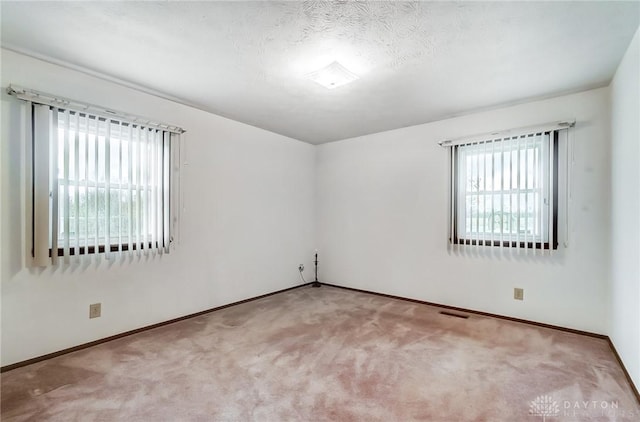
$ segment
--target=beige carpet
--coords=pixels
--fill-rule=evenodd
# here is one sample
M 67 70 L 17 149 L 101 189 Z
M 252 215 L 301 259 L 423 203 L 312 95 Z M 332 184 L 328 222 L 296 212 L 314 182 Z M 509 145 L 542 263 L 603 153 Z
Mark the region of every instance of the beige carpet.
M 2 374 L 2 420 L 113 421 L 385 421 L 543 421 L 617 420 L 640 421 L 640 407 L 605 340 L 475 315 L 465 319 L 442 315 L 439 308 L 324 286 L 318 289 L 304 287 L 121 339 Z

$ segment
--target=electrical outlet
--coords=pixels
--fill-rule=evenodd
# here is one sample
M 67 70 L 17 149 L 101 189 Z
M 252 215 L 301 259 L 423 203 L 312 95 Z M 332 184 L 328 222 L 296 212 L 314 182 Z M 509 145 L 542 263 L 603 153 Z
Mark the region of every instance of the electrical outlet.
M 304 264 L 300 264 L 298 267 L 299 272 L 303 272 L 304 270 Z
M 101 303 L 95 303 L 97 304 L 92 304 L 90 305 L 89 314 L 89 318 L 96 318 L 101 316 Z
M 514 299 L 517 300 L 523 300 L 524 296 L 524 290 L 521 288 L 514 288 Z

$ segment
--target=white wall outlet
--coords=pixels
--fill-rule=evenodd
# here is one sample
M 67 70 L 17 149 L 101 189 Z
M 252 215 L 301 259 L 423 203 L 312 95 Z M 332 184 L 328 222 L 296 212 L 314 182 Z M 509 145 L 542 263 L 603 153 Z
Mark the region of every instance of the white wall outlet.
M 517 300 L 523 300 L 524 296 L 524 290 L 521 288 L 514 288 L 514 299 Z
M 97 303 L 95 304 L 91 304 L 89 310 L 89 318 L 96 318 L 101 316 L 101 303 Z
M 303 272 L 304 270 L 304 264 L 299 264 L 298 268 L 299 272 Z

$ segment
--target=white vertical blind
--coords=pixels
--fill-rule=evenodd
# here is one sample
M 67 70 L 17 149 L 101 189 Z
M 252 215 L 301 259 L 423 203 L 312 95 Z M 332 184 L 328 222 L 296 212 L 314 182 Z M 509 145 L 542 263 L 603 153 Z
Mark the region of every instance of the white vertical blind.
M 505 195 L 505 182 L 506 182 L 504 177 L 499 177 L 500 205 L 500 247 L 504 249 L 504 216 L 506 215 L 505 210 L 505 203 L 504 199 Z M 504 149 L 505 141 L 500 139 L 500 171 L 504 173 L 505 169 L 504 162 Z
M 458 199 L 455 194 L 455 172 L 454 174 L 455 165 L 454 161 L 456 157 L 452 148 L 449 153 L 449 164 L 448 162 L 450 176 L 449 183 L 449 193 L 451 196 L 452 200 L 449 205 L 449 238 L 450 242 L 453 242 L 454 236 L 454 232 L 455 204 Z
M 75 112 L 74 131 L 73 130 L 74 138 L 74 177 L 75 181 L 74 192 L 74 201 L 75 209 L 74 207 L 75 222 L 74 233 L 76 234 L 75 238 L 74 255 L 80 255 L 80 223 L 81 219 L 80 214 L 80 206 L 79 202 L 80 198 L 80 150 L 79 127 L 79 114 Z
M 480 156 L 479 154 L 475 156 L 475 165 L 476 163 L 475 172 L 475 177 L 473 180 L 475 192 L 475 205 L 476 223 L 475 227 L 476 237 L 476 247 L 479 247 L 480 243 L 480 232 L 479 228 L 480 222 L 480 195 L 479 191 L 480 187 Z
M 552 243 L 557 239 L 553 239 L 553 227 L 554 213 L 555 201 L 553 191 L 551 188 L 548 196 L 549 200 L 549 205 L 547 210 L 547 214 L 550 228 L 549 239 L 550 237 Z M 553 144 L 549 144 L 549 166 L 552 166 L 555 160 L 555 149 Z M 554 186 L 555 182 L 555 177 L 554 172 L 550 171 L 550 186 Z
M 161 187 L 164 185 L 163 170 L 164 164 L 163 155 L 163 134 L 156 130 L 156 158 L 154 162 L 156 170 L 155 199 L 156 204 L 155 211 L 155 220 L 156 244 L 157 252 L 161 254 L 163 253 L 163 240 L 162 231 L 164 227 L 162 219 L 162 214 L 164 203 L 162 191 Z
M 482 164 L 483 162 L 483 178 L 482 176 L 483 184 L 483 189 L 482 200 L 483 198 L 482 212 L 484 217 L 482 220 L 482 231 L 488 234 L 486 212 L 487 208 L 487 191 L 488 193 L 487 184 L 487 142 L 484 142 L 483 145 Z M 482 244 L 486 245 L 487 236 L 482 236 Z M 479 231 L 480 234 L 480 228 Z
M 491 145 L 490 167 L 491 171 L 491 186 L 490 203 L 491 209 L 496 210 L 499 214 L 499 211 L 495 203 L 494 197 L 495 185 L 494 187 L 496 177 L 495 172 L 496 172 L 495 157 L 495 146 L 496 142 L 492 142 Z M 494 247 L 495 237 L 495 216 L 491 216 L 493 217 L 489 221 L 489 225 L 491 232 L 490 241 L 490 245 Z
M 64 131 L 61 137 L 63 141 L 63 169 L 62 192 L 61 191 L 62 199 L 61 203 L 63 210 L 63 231 L 62 236 L 64 244 L 63 256 L 66 264 L 69 262 L 70 250 L 70 241 L 69 237 L 70 229 L 70 182 L 69 184 L 70 176 L 69 171 L 70 161 L 69 157 L 70 153 L 70 138 L 69 111 L 65 110 L 62 116 L 64 123 Z
M 529 145 L 530 135 L 524 138 L 525 142 L 524 151 L 524 184 L 525 191 L 524 198 L 524 220 L 525 218 L 524 225 L 525 228 L 524 233 L 524 244 L 526 250 L 529 244 L 529 240 L 533 240 L 529 228 L 529 172 L 529 160 L 530 152 Z
M 517 170 L 517 145 L 514 145 L 515 139 L 516 138 L 507 140 L 509 147 L 508 155 L 509 159 L 509 170 L 508 177 L 504 177 L 509 181 L 509 190 L 506 192 L 509 197 L 509 228 L 507 233 L 508 235 L 510 247 L 516 247 L 515 237 L 513 234 L 515 224 L 517 224 L 517 211 L 518 205 L 517 198 L 515 193 L 517 189 L 517 178 L 513 176 Z
M 156 184 L 155 188 L 156 196 L 156 226 L 155 233 L 156 231 L 157 244 L 156 246 L 158 253 L 162 254 L 164 251 L 163 238 L 164 238 L 163 234 L 164 226 L 162 218 L 162 215 L 164 207 L 163 192 L 162 186 L 165 186 L 163 174 L 164 165 L 163 154 L 164 143 L 163 140 L 163 133 L 159 131 L 156 131 L 156 158 L 154 162 L 156 169 Z
M 59 148 L 58 143 L 59 139 L 65 139 L 59 137 L 57 128 L 58 118 L 58 110 L 54 109 L 48 120 L 47 127 L 51 137 L 50 144 L 49 167 L 51 174 L 51 185 L 50 189 L 51 203 L 51 235 L 50 245 L 56 245 L 51 250 L 51 259 L 53 264 L 57 263 L 58 252 L 59 222 L 59 201 L 58 195 L 59 191 L 59 159 L 58 152 Z
M 150 217 L 149 184 L 149 167 L 148 163 L 149 157 L 149 130 L 145 128 L 143 131 L 144 135 L 143 137 L 144 141 L 142 159 L 142 174 L 143 172 L 142 181 L 143 203 L 143 209 L 142 213 L 143 221 L 143 229 L 142 233 L 143 237 L 142 247 L 146 255 L 148 255 L 149 243 L 149 221 Z
M 520 194 L 520 188 L 522 181 L 522 175 L 520 172 L 520 163 L 522 160 L 522 151 L 520 148 L 520 142 L 522 137 L 518 137 L 517 142 L 518 144 L 515 151 L 516 157 L 516 165 L 514 169 L 516 177 L 516 191 L 515 200 L 517 209 L 516 224 L 516 248 L 520 249 L 520 223 L 522 220 L 522 216 L 520 212 L 522 208 L 522 197 Z
M 117 246 L 117 250 L 120 254 L 122 251 L 122 244 L 123 240 L 122 235 L 122 216 L 123 212 L 122 201 L 122 181 L 123 177 L 122 173 L 123 159 L 122 148 L 125 141 L 124 135 L 122 129 L 122 122 L 118 122 L 117 126 L 118 140 L 117 144 L 118 148 L 118 154 L 117 159 L 118 163 L 117 170 L 117 178 L 118 184 L 117 197 L 118 201 L 117 206 L 117 237 L 118 241 Z
M 473 245 L 477 248 L 484 246 L 511 247 L 526 254 L 536 249 L 554 249 L 553 230 L 553 151 L 552 132 L 521 135 L 464 144 L 460 143 L 451 146 L 451 172 L 452 188 L 450 201 L 452 222 L 449 235 L 453 244 Z
M 104 210 L 105 230 L 105 242 L 104 251 L 107 258 L 110 256 L 111 246 L 111 125 L 109 121 L 105 122 L 106 133 L 104 140 L 104 150 L 105 158 L 104 173 L 105 186 L 104 190 L 105 206 Z
M 93 219 L 95 227 L 94 234 L 94 253 L 98 253 L 100 240 L 99 223 L 99 217 L 98 213 L 99 207 L 99 191 L 98 187 L 99 175 L 99 148 L 98 135 L 100 131 L 100 122 L 98 118 L 94 116 L 95 129 L 93 133 L 94 168 L 93 187 L 94 195 L 94 200 Z
M 32 140 L 25 142 L 25 152 L 26 160 L 25 164 L 28 171 L 25 172 L 25 186 L 24 196 L 27 213 L 26 220 L 27 224 L 24 225 L 25 233 L 24 254 L 26 258 L 25 263 L 29 266 L 34 265 L 34 246 L 33 241 L 35 217 L 32 212 L 34 208 L 34 199 L 33 195 L 35 180 L 33 172 L 31 170 L 33 166 L 33 155 L 35 139 L 33 128 L 34 111 L 32 102 L 27 102 L 25 109 L 25 121 L 30 123 L 26 125 L 25 136 L 26 140 Z
M 170 252 L 171 234 L 178 224 L 171 220 L 172 209 L 178 209 L 176 201 L 179 196 L 172 191 L 178 176 L 179 162 L 175 161 L 179 154 L 180 135 L 157 128 L 149 128 L 139 124 L 111 119 L 75 110 L 63 109 L 47 105 L 33 104 L 33 123 L 32 144 L 33 164 L 32 168 L 33 192 L 33 265 L 43 266 L 56 262 L 59 255 L 66 264 L 72 255 L 104 253 L 107 258 L 114 252 L 125 253 L 163 254 Z
M 142 165 L 143 161 L 142 156 L 143 146 L 142 148 L 143 139 L 142 141 L 143 132 L 142 128 L 138 126 L 136 129 L 137 137 L 137 154 L 136 183 L 136 209 L 137 213 L 136 226 L 136 247 L 139 257 L 142 253 L 142 246 L 143 242 L 142 233 L 142 185 L 141 181 L 142 173 Z
M 83 133 L 84 145 L 84 195 L 86 207 L 83 207 L 85 224 L 84 231 L 84 254 L 88 254 L 89 247 L 90 231 L 89 196 L 89 177 L 90 157 L 89 152 L 90 148 L 89 137 L 90 130 L 88 118 L 82 119 L 78 130 Z M 79 112 L 75 114 L 79 116 Z
M 542 151 L 542 146 L 540 146 L 535 149 L 534 164 L 535 169 L 536 167 L 534 188 L 536 193 L 535 200 L 535 210 L 541 210 L 541 212 L 536 212 L 535 217 L 535 225 L 537 233 L 542 233 L 542 216 L 544 209 L 542 201 L 544 200 L 544 193 L 541 189 L 542 183 L 542 159 L 541 155 Z M 537 244 L 535 250 L 537 251 L 543 247 L 540 243 L 539 247 Z
M 37 266 L 45 266 L 49 263 L 50 227 L 50 199 L 49 192 L 52 187 L 52 182 L 54 175 L 50 165 L 51 160 L 50 155 L 50 133 L 49 129 L 51 116 L 48 106 L 34 104 L 32 108 L 33 128 L 33 147 L 32 151 L 33 155 L 32 166 L 33 194 L 28 196 L 33 197 L 32 231 L 33 247 L 32 252 L 34 260 L 33 264 Z
M 129 251 L 133 251 L 133 246 L 134 242 L 133 238 L 134 232 L 133 228 L 134 222 L 134 194 L 132 189 L 133 185 L 133 170 L 134 166 L 133 161 L 133 146 L 134 142 L 133 137 L 133 125 L 128 125 L 127 142 L 128 151 L 127 170 L 127 187 L 128 209 L 127 239 L 128 241 L 127 245 Z
M 157 227 L 157 194 L 156 187 L 158 171 L 157 166 L 158 165 L 157 158 L 157 139 L 158 141 L 157 131 L 152 130 L 151 133 L 150 163 L 150 210 L 151 222 L 150 226 L 151 240 L 151 246 L 153 253 L 158 252 L 157 245 L 157 234 L 158 236 Z

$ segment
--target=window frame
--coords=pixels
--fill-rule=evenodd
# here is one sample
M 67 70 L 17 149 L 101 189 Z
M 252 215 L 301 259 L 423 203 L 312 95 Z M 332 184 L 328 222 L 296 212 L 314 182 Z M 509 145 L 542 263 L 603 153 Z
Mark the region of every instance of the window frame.
M 54 168 L 51 169 L 58 191 L 67 192 L 70 188 L 91 190 L 95 191 L 98 198 L 102 196 L 105 201 L 108 195 L 111 200 L 111 195 L 115 192 L 121 192 L 117 197 L 122 198 L 122 194 L 126 191 L 131 195 L 131 199 L 140 190 L 141 196 L 136 200 L 136 207 L 144 204 L 137 204 L 138 199 L 143 198 L 146 206 L 146 201 L 153 197 L 155 188 L 161 191 L 154 193 L 165 195 L 164 188 L 168 189 L 167 195 L 171 196 L 171 181 L 169 178 L 167 186 L 160 186 L 160 184 L 164 185 L 164 180 L 159 184 L 157 179 L 155 184 L 150 184 L 140 187 L 136 175 L 137 168 L 142 166 L 139 170 L 143 172 L 148 171 L 152 165 L 149 159 L 151 153 L 150 146 L 147 142 L 146 133 L 145 140 L 138 136 L 135 140 L 130 132 L 130 139 L 124 139 L 122 129 L 128 127 L 133 124 L 116 120 L 92 115 L 103 124 L 96 128 L 96 133 L 92 134 L 87 125 L 85 133 L 78 128 L 75 128 L 71 121 L 67 120 L 60 116 L 65 110 L 57 109 L 58 125 L 54 126 L 52 130 L 57 130 L 56 137 L 51 142 L 58 141 L 57 145 L 58 157 L 52 157 L 50 162 L 53 166 L 57 161 L 57 178 Z M 78 247 L 80 255 L 87 254 L 95 254 L 96 247 L 99 253 L 125 251 L 131 250 L 160 248 L 161 240 L 152 241 L 153 235 L 153 231 L 150 224 L 147 228 L 149 215 L 143 211 L 142 218 L 146 223 L 143 227 L 146 231 L 141 232 L 142 238 L 138 241 L 135 231 L 131 227 L 131 241 L 129 241 L 129 232 L 125 233 L 122 227 L 118 224 L 119 233 L 115 235 L 119 241 L 106 241 L 113 238 L 114 234 L 110 232 L 109 237 L 104 233 L 96 238 L 95 231 L 89 232 L 88 225 L 84 232 L 87 237 L 77 240 L 77 236 L 81 236 L 83 232 L 73 235 L 64 233 L 65 228 L 60 220 L 57 225 L 58 231 L 56 238 L 57 242 L 58 256 L 63 255 L 66 241 L 65 237 L 69 236 L 69 255 L 77 255 L 74 250 L 80 241 L 86 241 L 91 240 L 96 242 L 91 245 L 86 244 Z M 75 138 L 71 135 L 78 133 L 78 137 L 75 141 L 81 143 L 80 138 L 84 138 L 85 148 L 87 148 L 86 155 L 90 159 L 82 166 L 91 167 L 91 158 L 95 158 L 98 166 L 93 168 L 93 178 L 90 178 L 90 171 L 86 169 L 85 174 L 88 178 L 85 180 L 79 178 L 74 169 L 72 178 L 71 171 L 71 167 L 70 162 L 68 166 L 69 170 L 65 175 L 63 170 L 65 166 L 60 163 L 61 158 L 64 159 L 64 154 L 60 152 L 60 143 L 65 148 Z M 114 141 L 118 141 L 118 150 L 119 154 L 123 143 L 132 144 L 132 151 L 135 155 L 129 157 L 127 152 L 127 159 L 136 162 L 132 167 L 132 180 L 128 180 L 128 174 L 126 181 L 120 180 L 118 176 L 118 181 L 113 181 L 110 175 L 113 170 L 107 171 L 106 164 L 112 160 L 107 160 L 105 155 L 114 145 Z M 163 138 L 162 152 L 155 151 L 156 156 L 152 160 L 160 159 L 160 164 L 156 162 L 155 166 L 164 166 L 164 154 L 171 154 L 171 148 L 170 143 Z M 105 227 L 104 231 L 114 226 L 112 219 L 116 218 L 120 219 L 121 224 L 122 209 L 117 215 L 109 215 L 110 224 Z M 70 111 L 67 119 L 72 115 L 78 114 L 83 118 L 89 120 L 89 116 L 85 113 L 77 111 Z M 141 153 L 142 149 L 148 149 L 144 154 L 145 159 L 138 157 L 136 153 Z M 96 212 L 92 219 L 98 224 L 99 215 Z M 158 129 L 144 128 L 145 132 L 150 131 L 160 132 Z M 59 203 L 58 212 L 59 221 L 61 217 L 60 209 L 63 209 Z M 118 127 L 118 136 L 114 135 L 114 127 Z M 73 155 L 75 160 L 75 154 L 79 154 L 80 149 L 73 154 L 69 154 L 69 158 Z M 103 159 L 99 161 L 100 150 L 102 151 Z M 94 154 L 88 153 L 91 149 L 95 150 Z M 93 148 L 89 148 L 89 144 L 93 144 Z M 67 193 L 67 197 L 71 197 L 71 193 Z M 70 132 L 67 139 L 66 131 Z M 52 252 L 50 247 L 49 253 L 51 257 Z M 148 173 L 143 178 L 150 177 Z M 169 214 L 168 218 L 170 219 L 170 210 L 167 210 Z M 128 206 L 133 206 L 131 201 Z M 122 156 L 120 155 L 120 161 L 122 161 Z M 97 193 L 102 190 L 104 193 Z M 107 144 L 111 145 L 107 149 Z M 107 248 L 107 243 L 111 246 Z M 56 114 L 54 111 L 54 119 Z M 110 176 L 110 180 L 106 179 Z
M 450 146 L 450 161 L 451 169 L 450 180 L 451 192 L 449 200 L 450 204 L 450 226 L 449 243 L 455 245 L 500 247 L 505 248 L 542 250 L 558 250 L 559 178 L 559 132 L 560 128 L 537 133 L 533 132 L 511 137 L 497 138 L 491 138 L 467 144 L 462 143 Z M 542 224 L 541 234 L 532 239 L 522 238 L 509 234 L 507 240 L 502 232 L 501 239 L 496 239 L 493 234 L 486 232 L 475 232 L 478 237 L 468 236 L 474 232 L 466 230 L 464 236 L 460 232 L 464 215 L 460 216 L 461 202 L 466 213 L 466 201 L 462 201 L 466 195 L 460 188 L 461 169 L 465 168 L 461 164 L 461 149 L 484 144 L 485 145 L 507 140 L 536 135 L 548 135 L 548 164 L 543 166 L 542 175 L 547 178 L 542 200 L 549 200 L 551 209 L 542 213 L 546 222 Z M 484 197 L 489 194 L 485 184 L 485 190 L 481 192 Z M 504 194 L 505 189 L 501 186 L 500 194 Z M 504 154 L 505 149 L 496 151 Z M 493 206 L 490 214 L 494 214 Z M 548 206 L 543 205 L 543 210 Z M 492 156 L 496 153 L 491 151 Z M 485 151 L 485 155 L 489 152 Z
M 154 125 L 147 125 L 57 105 L 26 100 L 26 144 L 26 235 L 29 240 L 26 250 L 26 265 L 40 267 L 55 264 L 63 258 L 66 263 L 70 257 L 108 255 L 113 252 L 133 252 L 159 254 L 169 253 L 179 232 L 180 185 L 179 181 L 181 132 Z M 71 225 L 85 227 L 65 241 L 63 232 L 62 199 L 69 197 L 70 203 L 83 196 L 90 197 L 90 192 L 102 191 L 103 202 L 108 196 L 122 199 L 125 193 L 136 201 L 137 188 L 150 201 L 155 190 L 155 209 L 143 208 L 142 213 L 144 220 L 154 215 L 154 225 L 146 228 L 147 232 L 138 239 L 131 220 L 125 225 L 124 213 L 133 202 L 129 202 L 126 208 L 118 206 L 103 213 L 72 204 L 64 218 L 69 219 L 69 233 L 73 232 Z M 156 169 L 154 182 L 128 181 L 129 163 L 125 164 L 120 148 L 127 148 L 129 141 L 134 149 L 139 142 L 153 154 L 137 162 L 134 154 L 131 166 L 135 173 L 137 166 L 143 166 L 143 172 L 151 165 Z M 117 180 L 107 180 L 109 160 L 105 156 L 110 153 L 107 144 L 117 139 L 116 157 L 119 169 Z M 108 236 L 102 228 L 91 232 L 89 223 L 80 220 L 105 219 L 118 219 L 117 230 Z M 60 113 L 66 113 L 66 120 L 71 116 L 76 123 L 100 120 L 100 127 L 89 128 L 80 124 L 77 132 L 70 130 L 68 122 L 58 118 Z M 110 131 L 114 126 L 139 128 L 140 132 L 134 137 L 127 138 L 121 133 L 111 136 Z M 60 157 L 57 150 L 61 147 L 73 148 L 73 154 L 65 150 L 67 171 L 60 169 Z M 76 172 L 80 167 L 91 168 L 90 161 L 99 159 L 100 166 L 104 168 L 102 177 L 96 167 L 89 178 L 89 170 Z M 88 162 L 80 151 L 90 151 L 89 144 L 94 145 L 95 155 L 90 155 Z M 148 139 L 137 138 L 146 129 L 151 134 Z M 105 147 L 98 153 L 98 142 L 105 142 Z M 152 137 L 156 143 L 154 147 L 149 143 Z M 78 194 L 66 189 L 78 189 Z M 155 239 L 149 233 L 155 229 Z M 142 220 L 135 216 L 137 223 Z M 82 133 L 83 141 L 78 141 Z

